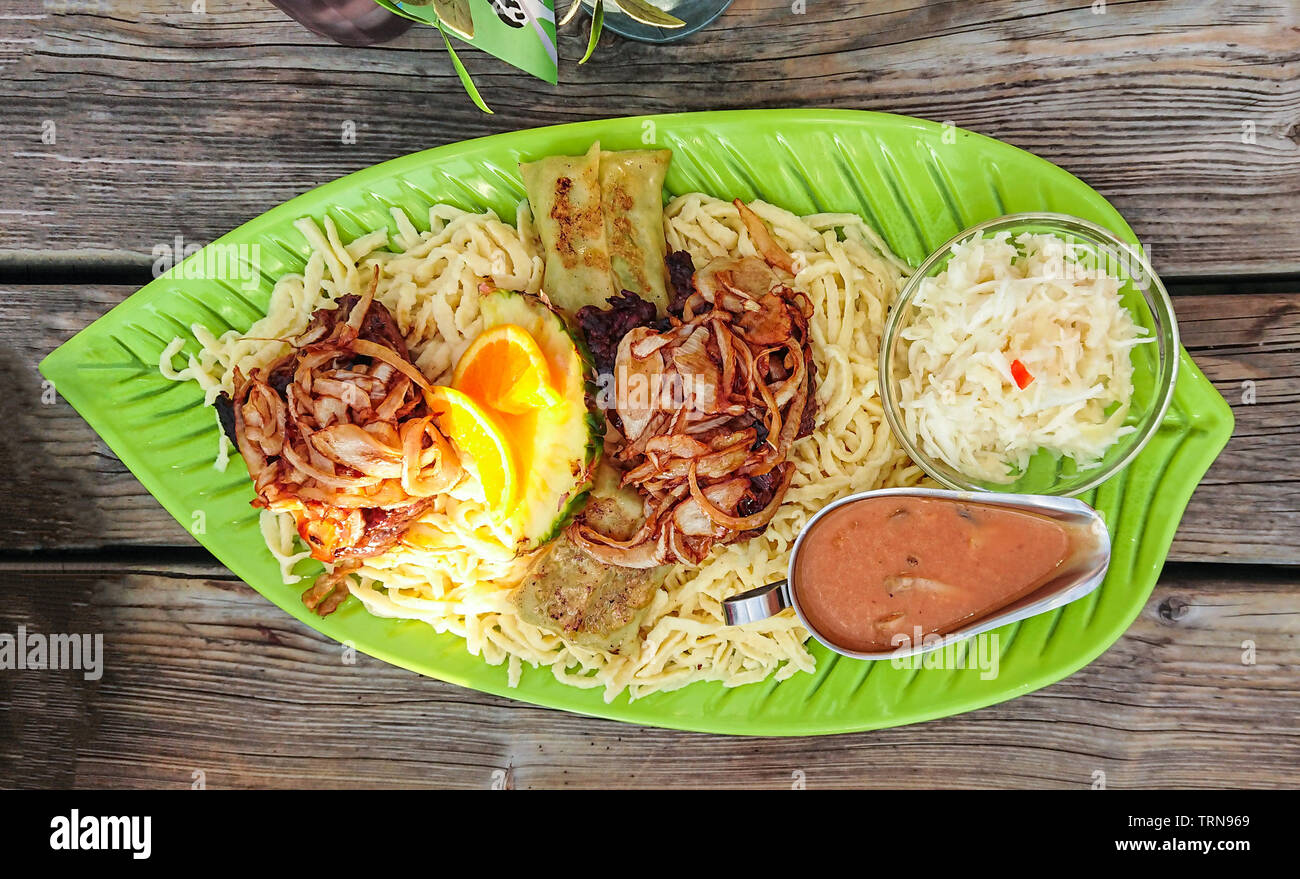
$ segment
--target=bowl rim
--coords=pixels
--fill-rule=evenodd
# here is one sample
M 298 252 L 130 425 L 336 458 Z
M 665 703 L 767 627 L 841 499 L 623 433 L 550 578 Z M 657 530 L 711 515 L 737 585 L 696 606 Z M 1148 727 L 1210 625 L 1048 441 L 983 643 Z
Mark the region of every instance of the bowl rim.
M 1105 466 L 1098 466 L 1092 476 L 1071 487 L 1052 486 L 1037 492 L 1046 495 L 1074 496 L 1092 490 L 1127 467 L 1147 445 L 1157 432 L 1172 402 L 1178 377 L 1181 346 L 1178 324 L 1171 299 L 1162 281 L 1142 251 L 1103 226 L 1083 218 L 1056 212 L 1021 212 L 992 218 L 963 229 L 929 254 L 908 278 L 888 313 L 881 339 L 878 363 L 879 390 L 887 424 L 907 455 L 929 476 L 949 490 L 991 493 L 1016 493 L 1008 482 L 1008 492 L 1003 492 L 959 473 L 966 481 L 959 481 L 939 468 L 931 458 L 920 450 L 904 428 L 893 388 L 892 351 L 899 342 L 901 316 L 936 263 L 950 253 L 953 247 L 997 227 L 1032 223 L 1061 227 L 1063 231 L 1083 232 L 1116 249 L 1140 269 L 1149 282 L 1145 290 L 1139 288 L 1158 325 L 1155 339 L 1161 347 L 1160 368 L 1156 377 L 1158 383 L 1168 363 L 1168 374 L 1159 387 L 1159 398 L 1139 429 L 1138 438 L 1121 458 Z M 1166 322 L 1169 347 L 1164 351 Z

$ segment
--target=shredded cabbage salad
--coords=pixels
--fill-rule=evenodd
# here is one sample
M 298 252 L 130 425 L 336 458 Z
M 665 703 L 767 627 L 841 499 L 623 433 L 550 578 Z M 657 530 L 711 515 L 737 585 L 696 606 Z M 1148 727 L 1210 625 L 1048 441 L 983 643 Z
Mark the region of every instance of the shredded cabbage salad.
M 957 243 L 943 272 L 922 282 L 913 301 L 915 317 L 900 336 L 906 345 L 907 374 L 900 382 L 900 408 L 904 425 L 926 453 L 967 476 L 994 483 L 1014 483 L 1039 448 L 1070 458 L 1082 469 L 1097 467 L 1108 448 L 1135 429 L 1124 425 L 1133 395 L 1131 347 L 1153 340 L 1120 302 L 1121 279 L 1082 264 L 1077 246 L 1051 234 L 1022 233 L 1013 242 L 1007 232 Z

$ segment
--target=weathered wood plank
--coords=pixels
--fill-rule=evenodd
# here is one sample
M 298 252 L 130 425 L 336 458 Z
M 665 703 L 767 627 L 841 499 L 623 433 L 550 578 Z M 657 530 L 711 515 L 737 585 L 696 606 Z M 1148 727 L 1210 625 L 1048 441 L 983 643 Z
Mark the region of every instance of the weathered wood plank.
M 1293 721 L 1300 705 L 1293 678 L 1299 657 L 1295 572 L 1237 568 L 1250 576 L 1229 579 L 1183 566 L 1171 568 L 1129 633 L 1089 667 L 1038 693 L 965 715 L 901 729 L 824 738 L 744 739 L 647 729 L 538 708 L 425 679 L 361 655 L 347 666 L 339 645 L 306 628 L 218 569 L 163 575 L 134 568 L 24 572 L 9 565 L 8 579 L 39 578 L 40 588 L 11 589 L 0 611 L 0 632 L 103 633 L 105 660 L 102 679 L 87 682 L 76 671 L 9 671 L 0 676 L 0 777 L 10 786 L 189 786 L 200 771 L 209 787 L 439 786 L 485 788 L 499 770 L 517 787 L 788 787 L 802 775 L 808 787 L 1088 787 L 1103 773 L 1108 787 L 1289 787 L 1300 783 L 1300 738 Z M 1242 663 L 1245 642 L 1254 644 L 1254 665 Z
M 22 0 L 35 17 L 4 23 L 13 38 L 4 44 L 0 162 L 9 180 L 33 181 L 0 192 L 4 252 L 104 252 L 112 261 L 132 253 L 144 261 L 155 245 L 175 238 L 204 243 L 298 193 L 358 168 L 423 148 L 498 131 L 619 114 L 761 106 L 831 106 L 893 111 L 946 121 L 1009 141 L 1055 161 L 1100 189 L 1128 217 L 1165 275 L 1298 270 L 1300 167 L 1300 9 L 1293 2 L 1110 2 L 1099 15 L 1086 0 L 962 3 L 816 1 L 796 15 L 787 0 L 741 0 L 711 28 L 678 45 L 655 48 L 606 35 L 594 62 L 578 67 L 583 29 L 570 27 L 561 35 L 562 84 L 557 90 L 470 50 L 466 59 L 497 114 L 485 117 L 464 98 L 435 31 L 418 27 L 382 49 L 347 49 L 311 35 L 261 0 L 209 3 L 204 16 L 173 0 L 139 0 L 99 15 L 93 3 L 66 4 L 73 14 L 46 14 L 59 5 Z M 355 125 L 356 143 L 344 143 L 342 126 Z
M 1300 295 L 1272 294 L 1259 296 L 1177 296 L 1175 303 L 1184 344 L 1232 407 L 1236 422 L 1232 439 L 1191 499 L 1170 558 L 1295 564 L 1300 558 L 1296 545 L 1300 534 L 1300 349 Z
M 1194 496 L 1172 548 L 1170 559 L 1300 564 L 1300 488 L 1294 459 L 1300 444 L 1300 293 L 1197 295 L 1175 297 L 1184 342 L 1208 376 L 1233 406 L 1238 423 L 1235 435 Z M 0 459 L 24 463 L 0 488 L 0 497 L 11 518 L 0 546 L 7 549 L 80 548 L 119 545 L 194 546 L 193 539 L 147 493 L 68 405 L 47 395 L 45 406 L 36 364 L 47 353 L 134 290 L 125 286 L 79 286 L 0 289 L 0 371 L 12 393 L 0 396 L 0 419 L 12 429 L 0 432 Z

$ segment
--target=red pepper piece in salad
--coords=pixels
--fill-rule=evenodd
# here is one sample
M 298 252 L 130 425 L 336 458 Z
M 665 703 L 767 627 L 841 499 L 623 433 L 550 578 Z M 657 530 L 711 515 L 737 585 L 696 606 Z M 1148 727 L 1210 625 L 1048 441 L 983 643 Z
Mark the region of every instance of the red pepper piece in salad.
M 1019 389 L 1023 390 L 1034 381 L 1034 376 L 1028 372 L 1028 370 L 1020 360 L 1016 359 L 1011 362 L 1010 366 L 1011 374 Z

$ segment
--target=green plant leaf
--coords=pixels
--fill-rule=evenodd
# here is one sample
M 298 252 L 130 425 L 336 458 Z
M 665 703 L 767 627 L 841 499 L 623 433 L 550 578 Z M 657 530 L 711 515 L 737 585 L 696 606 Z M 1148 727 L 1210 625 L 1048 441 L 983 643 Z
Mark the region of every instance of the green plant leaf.
M 480 110 L 488 114 L 494 113 L 482 98 L 469 73 L 457 55 L 443 26 L 439 23 L 438 28 L 444 40 L 445 45 L 458 76 L 466 92 Z
M 671 29 L 685 27 L 685 22 L 653 6 L 644 0 L 613 0 L 616 6 L 636 21 L 648 25 Z
M 587 50 L 579 64 L 584 64 L 591 58 L 598 43 L 603 27 L 604 11 L 603 0 L 595 0 L 593 15 Z
M 567 25 L 576 15 L 583 3 L 583 0 L 574 0 L 570 6 L 558 23 L 560 26 Z
M 472 40 L 475 34 L 475 30 L 469 0 L 433 0 L 433 4 L 439 20 L 448 29 L 467 40 Z

